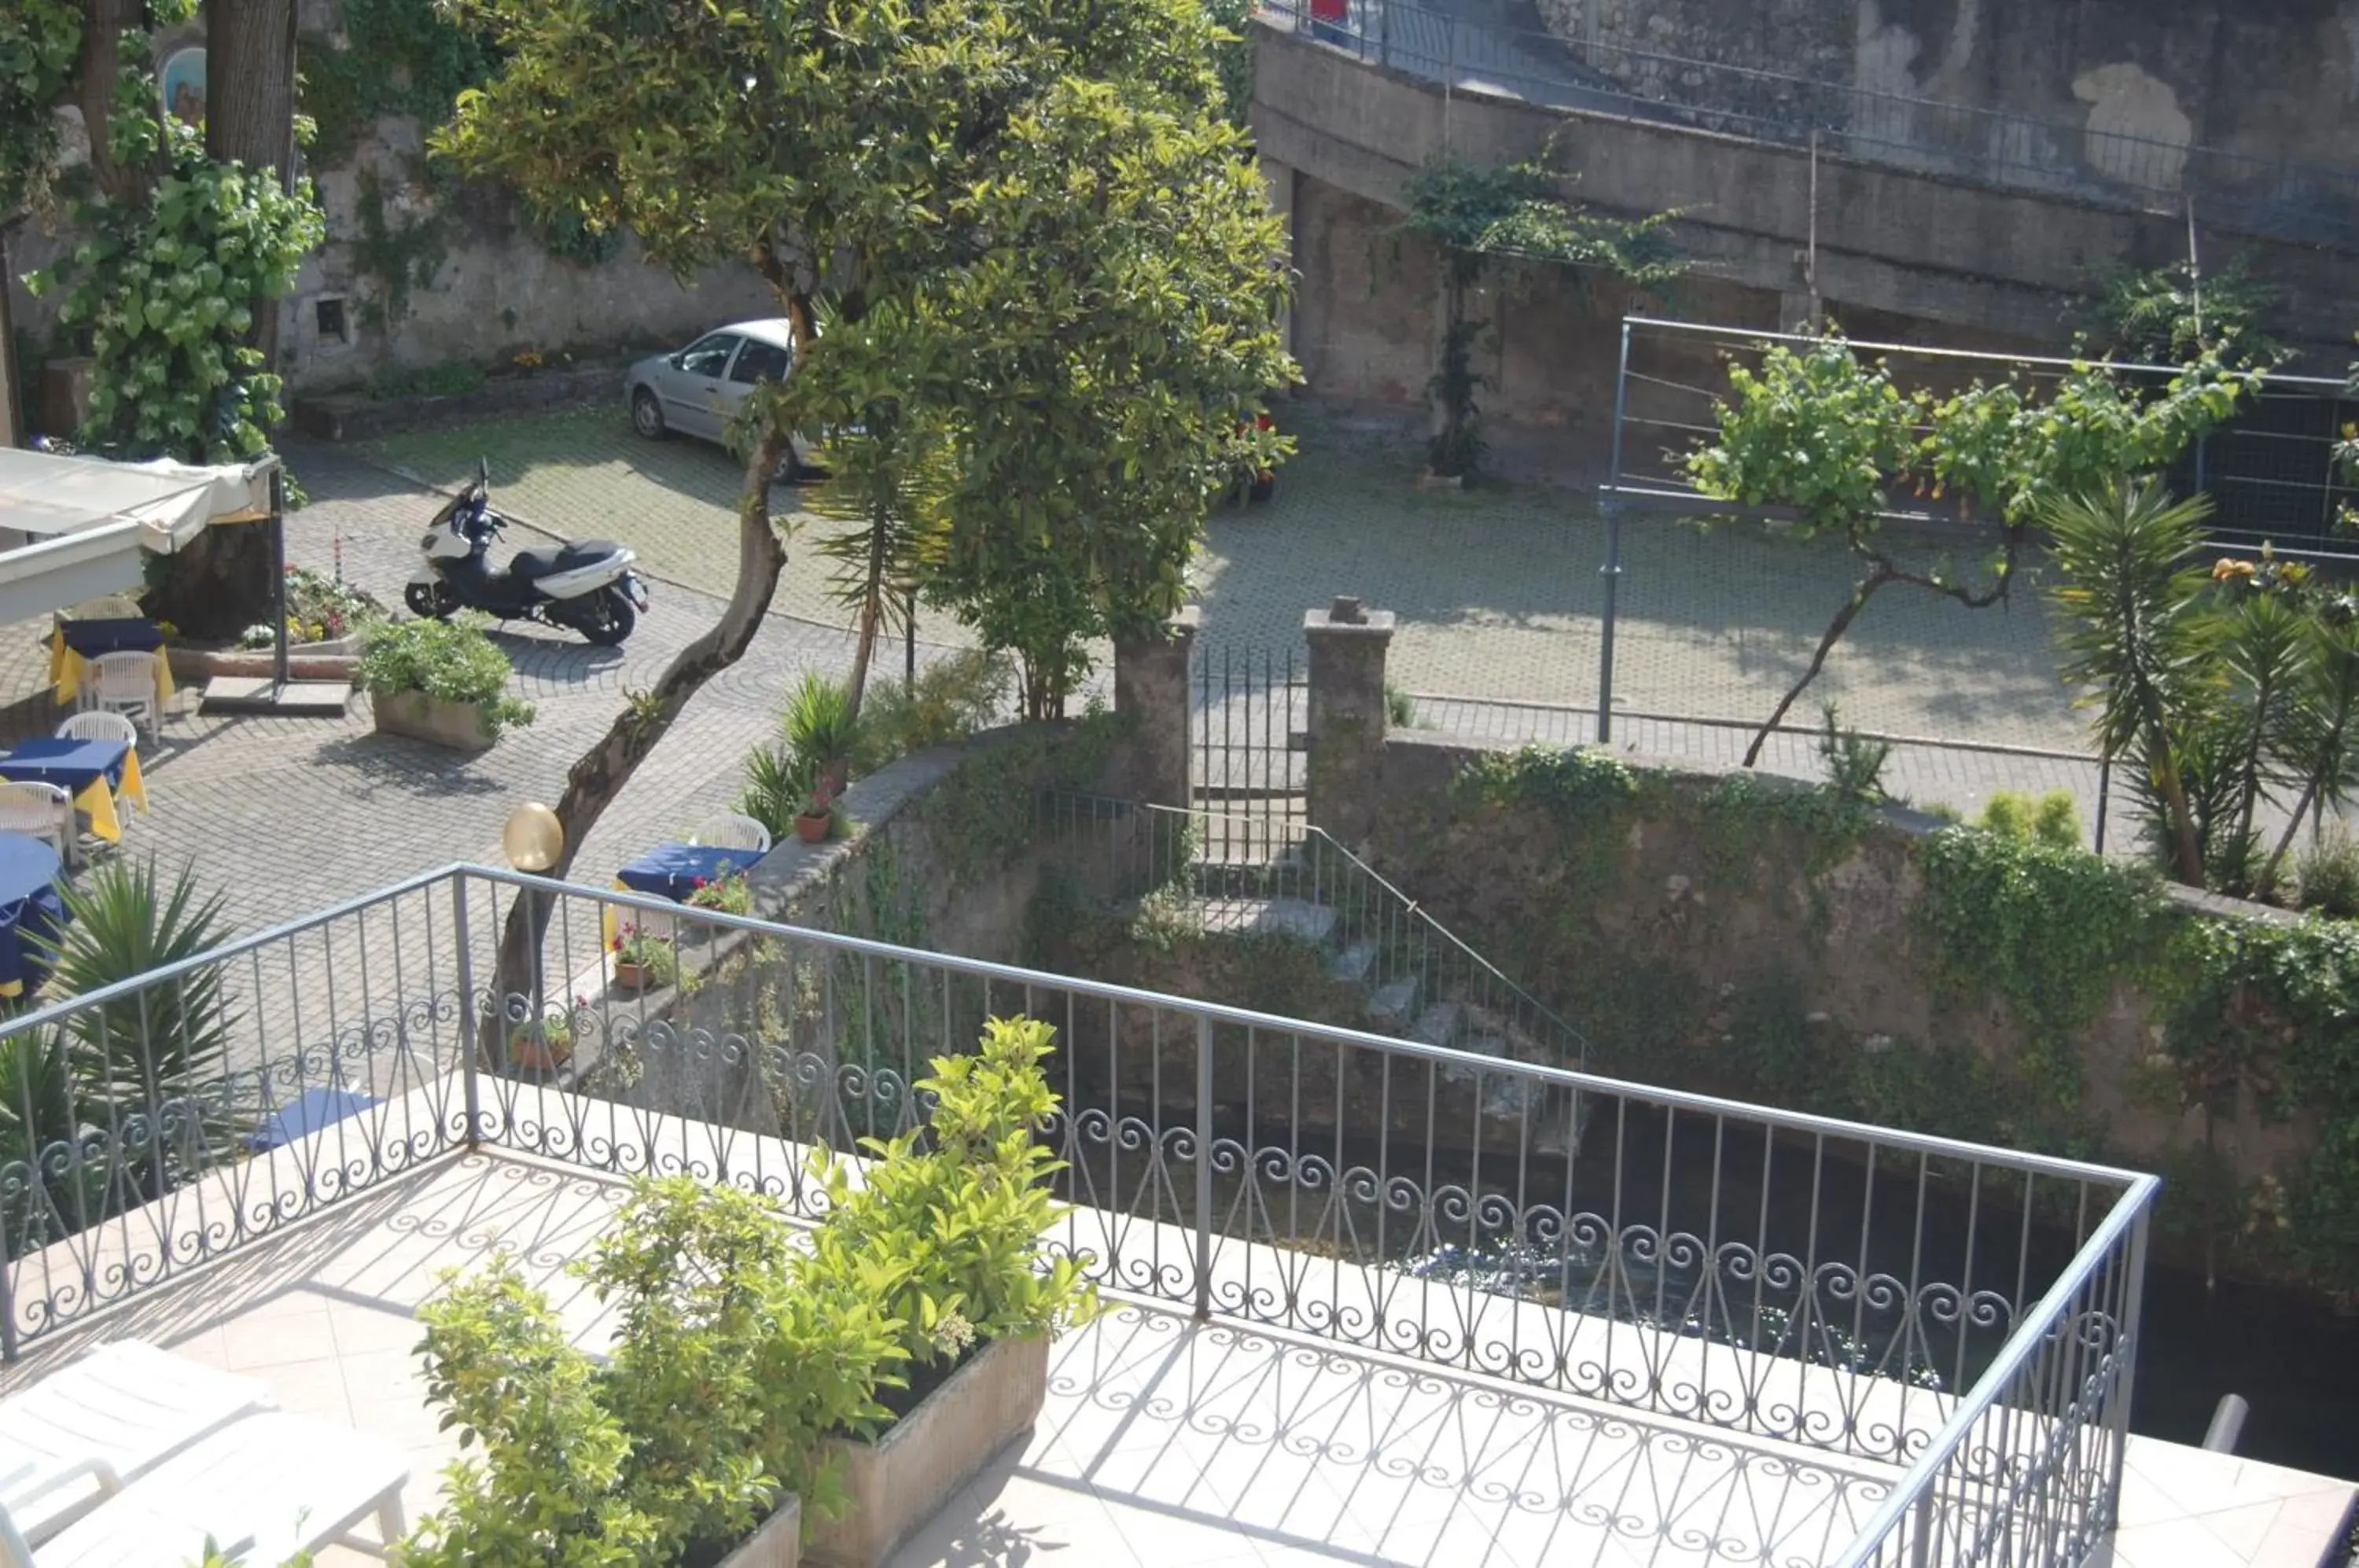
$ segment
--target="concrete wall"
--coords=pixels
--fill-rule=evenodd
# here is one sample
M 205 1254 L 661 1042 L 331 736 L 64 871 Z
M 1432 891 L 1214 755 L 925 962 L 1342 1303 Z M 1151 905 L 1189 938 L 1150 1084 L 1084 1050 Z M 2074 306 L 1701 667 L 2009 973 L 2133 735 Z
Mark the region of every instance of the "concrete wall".
M 1698 264 L 1681 313 L 1767 323 L 1767 295 L 1778 299 L 1777 320 L 1799 319 L 1804 260 L 1816 228 L 1818 290 L 1839 321 L 1881 316 L 1991 347 L 2059 346 L 2066 337 L 2062 315 L 2101 262 L 2158 267 L 2184 255 L 2184 219 L 2057 195 L 1997 191 L 1829 155 L 1819 159 L 1815 224 L 1810 154 L 1651 122 L 1539 107 L 1476 92 L 1444 93 L 1438 85 L 1361 63 L 1349 54 L 1257 24 L 1254 123 L 1263 158 L 1295 172 L 1297 259 L 1305 275 L 1295 340 L 1317 387 L 1414 399 L 1430 367 L 1430 321 L 1409 314 L 1416 298 L 1433 293 L 1426 266 L 1414 256 L 1371 289 L 1369 247 L 1413 169 L 1443 152 L 1483 164 L 1527 158 L 1554 140 L 1570 194 L 1615 213 L 1682 211 L 1677 234 Z M 2282 295 L 2280 334 L 2314 351 L 2314 363 L 2339 374 L 2358 308 L 2347 256 L 2321 248 L 2214 234 L 2206 253 L 2215 267 L 2235 253 Z M 1528 307 L 1509 337 L 1511 357 L 1531 348 L 1549 389 L 1536 387 L 1511 359 L 1504 407 L 1572 421 L 1595 407 L 1596 331 L 1574 322 L 1574 307 Z M 1598 321 L 1619 313 L 1601 289 Z
M 1562 38 L 1581 39 L 1593 3 L 1600 42 L 1959 103 L 2014 111 L 2086 128 L 2307 161 L 2340 164 L 2359 124 L 2359 5 L 2348 0 L 1539 0 L 1543 21 Z M 1647 64 L 1609 49 L 1594 64 L 1608 74 L 1627 80 L 1650 74 Z
M 1746 1098 L 1795 1086 L 1761 1081 L 1750 1060 L 1766 1042 L 1746 1027 L 1765 1000 L 1810 1030 L 1813 1089 L 1853 1073 L 1864 1058 L 1905 1051 L 1964 1050 L 1997 1073 L 1991 1105 L 2002 1104 L 2006 1076 L 2024 1070 L 2028 1046 L 2023 1025 L 1996 996 L 1961 996 L 1943 977 L 1936 941 L 1914 918 L 1924 891 L 1919 846 L 1939 822 L 1895 809 L 1832 856 L 1770 812 L 1714 822 L 1717 773 L 1669 759 L 1627 759 L 1669 786 L 1595 825 L 1532 806 L 1502 807 L 1464 800 L 1452 782 L 1484 747 L 1409 731 L 1389 736 L 1374 786 L 1383 805 L 1368 858 L 1447 927 L 1588 1035 L 1603 1073 Z M 2202 1112 L 2179 1110 L 2157 1086 L 2152 1062 L 2168 1005 L 2127 984 L 2117 984 L 2108 1005 L 2071 1042 L 2082 1083 L 2075 1114 L 2114 1157 L 2142 1169 L 2169 1168 L 2204 1140 Z M 2219 1156 L 2240 1182 L 2292 1175 L 2318 1138 L 2313 1118 L 2267 1119 L 2247 1090 L 2217 1128 Z M 2178 890 L 2186 912 L 2283 922 L 2284 911 Z M 1963 1123 L 1968 1105 L 1911 1106 L 1920 1129 L 1988 1138 L 1994 1129 Z

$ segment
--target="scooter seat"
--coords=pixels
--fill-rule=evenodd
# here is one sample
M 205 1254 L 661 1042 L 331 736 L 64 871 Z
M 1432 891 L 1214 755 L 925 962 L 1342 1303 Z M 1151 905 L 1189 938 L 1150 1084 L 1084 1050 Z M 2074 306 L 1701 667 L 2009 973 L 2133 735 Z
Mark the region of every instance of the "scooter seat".
M 507 569 L 511 576 L 519 581 L 530 581 L 590 566 L 618 552 L 621 547 L 610 541 L 584 540 L 571 542 L 556 549 L 521 550 L 513 557 Z

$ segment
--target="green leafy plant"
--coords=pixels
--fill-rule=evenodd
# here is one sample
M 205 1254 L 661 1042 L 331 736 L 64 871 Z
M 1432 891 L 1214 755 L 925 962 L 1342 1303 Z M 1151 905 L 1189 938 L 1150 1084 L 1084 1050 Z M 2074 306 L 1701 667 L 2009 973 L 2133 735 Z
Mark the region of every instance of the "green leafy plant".
M 389 617 L 384 606 L 371 595 L 350 583 L 305 568 L 289 566 L 285 572 L 287 634 L 290 643 L 317 642 L 342 639 Z M 239 638 L 240 647 L 254 648 L 274 646 L 277 634 L 266 624 L 248 628 Z
M 209 159 L 198 132 L 168 116 L 159 121 L 138 109 L 127 135 L 161 148 L 165 171 L 141 199 L 101 197 L 82 205 L 79 225 L 89 234 L 69 256 L 27 280 L 37 295 L 60 289 L 60 320 L 89 333 L 94 375 L 82 441 L 107 455 L 218 463 L 250 458 L 267 449 L 269 432 L 282 419 L 280 377 L 248 341 L 257 308 L 269 309 L 289 290 L 301 260 L 324 238 L 324 220 L 307 180 L 284 192 L 268 172 Z M 132 103 L 153 102 L 153 79 L 132 71 L 122 97 Z
M 2208 274 L 2186 259 L 2142 271 L 2115 263 L 2098 267 L 2094 278 L 2099 292 L 2085 312 L 2094 347 L 2116 358 L 2152 365 L 2180 364 L 2210 354 L 2236 365 L 2267 368 L 2287 358 L 2285 347 L 2260 329 L 2260 321 L 2278 304 L 2277 290 L 2253 278 L 2245 256 L 2239 256 Z
M 625 923 L 619 928 L 611 944 L 617 964 L 630 965 L 643 972 L 648 984 L 658 986 L 670 985 L 678 976 L 678 961 L 670 940 L 652 933 L 635 923 Z
M 1827 771 L 1826 788 L 1839 797 L 1870 805 L 1890 799 L 1881 779 L 1894 748 L 1890 743 L 1866 740 L 1857 730 L 1841 726 L 1839 706 L 1831 701 L 1822 705 L 1823 730 L 1818 751 Z
M 368 397 L 376 401 L 400 401 L 416 398 L 460 396 L 482 387 L 487 380 L 487 372 L 478 365 L 458 361 L 449 361 L 420 367 L 390 365 L 375 373 L 368 385 Z
M 73 74 L 81 46 L 83 23 L 82 7 L 70 0 L 16 0 L 0 18 L 0 222 L 41 204 L 47 200 L 59 150 L 58 121 L 51 109 Z
M 2338 918 L 2359 918 L 2359 844 L 2344 828 L 2337 825 L 2305 851 L 2299 863 L 2298 880 L 2300 907 Z
M 701 883 L 693 888 L 687 901 L 690 907 L 707 909 L 732 915 L 748 915 L 753 909 L 753 894 L 747 878 L 741 874 L 732 874 Z
M 1528 804 L 1543 809 L 1565 822 L 1579 822 L 1636 799 L 1638 779 L 1627 764 L 1606 749 L 1584 747 L 1554 748 L 1532 745 L 1509 753 L 1487 752 L 1475 757 L 1458 772 L 1453 788 L 1462 797 L 1495 804 Z
M 914 685 L 896 681 L 881 684 L 872 692 L 861 716 L 857 771 L 868 774 L 915 752 L 963 738 L 1003 721 L 1008 715 L 1008 701 L 1015 676 L 1006 656 L 982 649 L 961 649 L 932 659 L 919 669 Z
M 374 693 L 416 691 L 441 701 L 479 705 L 484 734 L 495 737 L 508 727 L 531 724 L 536 712 L 531 704 L 506 694 L 514 670 L 506 653 L 491 641 L 478 618 L 456 618 L 447 622 L 420 618 L 384 623 L 365 630 L 355 681 Z
M 1751 508 L 1788 507 L 1797 538 L 1837 534 L 1862 563 L 1862 574 L 1823 632 L 1810 660 L 1756 732 L 1744 757 L 1748 768 L 1875 594 L 1894 583 L 1908 584 L 1980 609 L 2006 601 L 2027 526 L 2066 498 L 2112 490 L 2168 467 L 2190 441 L 2231 414 L 2257 379 L 2210 358 L 2189 365 L 2163 388 L 2130 385 L 2103 365 L 2074 365 L 2043 400 L 2010 379 L 1940 396 L 1926 389 L 1904 397 L 1883 361 L 1864 362 L 1838 332 L 1799 349 L 1777 343 L 1764 353 L 1758 371 L 1732 364 L 1729 397 L 1714 405 L 1715 432 L 1685 455 L 1686 471 L 1703 494 Z M 1906 564 L 1884 539 L 1883 525 L 1896 488 L 1953 500 L 1962 517 L 1995 526 L 1995 550 L 1980 574 Z
M 802 761 L 782 742 L 759 745 L 746 757 L 746 783 L 736 802 L 739 811 L 762 823 L 776 842 L 792 832 L 792 822 L 815 783 Z
M 339 168 L 348 162 L 377 116 L 406 114 L 429 128 L 448 121 L 460 93 L 484 82 L 500 59 L 490 37 L 429 0 L 344 0 L 337 14 L 344 39 L 341 43 L 315 34 L 302 39 L 300 103 L 316 126 L 309 155 L 318 168 Z
M 786 746 L 799 775 L 810 780 L 806 790 L 822 786 L 840 790 L 860 746 L 860 722 L 853 708 L 847 686 L 808 670 L 791 698 L 784 720 Z
M 1061 1164 L 1036 1140 L 1036 1130 L 1049 1124 L 1059 1106 L 1040 1065 L 1052 1050 L 1053 1028 L 1030 1018 L 989 1019 L 975 1054 L 934 1059 L 933 1074 L 916 1087 L 934 1103 L 927 1126 L 889 1140 L 862 1139 L 875 1161 L 856 1187 L 843 1160 L 824 1149 L 814 1154 L 813 1170 L 830 1197 L 829 1218 L 814 1237 L 803 1277 L 822 1286 L 868 1290 L 901 1325 L 900 1343 L 915 1370 L 949 1371 L 973 1344 L 1053 1333 L 1094 1312 L 1095 1294 L 1071 1257 L 1049 1258 L 1041 1236 L 1057 1214 L 1047 1183 Z
M 1408 693 L 1388 681 L 1385 684 L 1384 692 L 1388 724 L 1397 728 L 1415 728 L 1418 723 L 1418 712 L 1415 702 Z
M 2070 790 L 2053 790 L 2035 798 L 2027 793 L 2004 789 L 1994 791 L 1974 825 L 1991 833 L 2020 842 L 2036 843 L 2060 849 L 2076 850 L 2082 846 L 2077 805 Z
M 1548 167 L 1553 148 L 1529 159 L 1486 169 L 1447 155 L 1435 158 L 1410 177 L 1404 191 L 1407 212 L 1398 233 L 1425 238 L 1440 251 L 1444 327 L 1437 367 L 1426 387 L 1440 419 L 1429 448 L 1429 468 L 1439 477 L 1473 475 L 1485 449 L 1476 396 L 1487 383 L 1473 367 L 1473 352 L 1490 321 L 1470 312 L 1474 296 L 1495 268 L 1516 274 L 1510 282 L 1547 270 L 1571 275 L 1598 270 L 1641 287 L 1658 287 L 1673 281 L 1687 270 L 1666 233 L 1676 213 L 1664 212 L 1632 223 L 1603 217 L 1563 197 L 1561 178 Z

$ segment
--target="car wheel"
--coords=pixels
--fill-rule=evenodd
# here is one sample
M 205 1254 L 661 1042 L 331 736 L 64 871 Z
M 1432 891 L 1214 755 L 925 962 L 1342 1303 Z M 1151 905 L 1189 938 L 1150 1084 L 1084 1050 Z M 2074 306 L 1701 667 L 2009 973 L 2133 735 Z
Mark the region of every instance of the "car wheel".
M 664 439 L 668 432 L 658 401 L 650 391 L 642 388 L 634 393 L 631 402 L 631 417 L 634 429 L 641 437 L 652 441 Z

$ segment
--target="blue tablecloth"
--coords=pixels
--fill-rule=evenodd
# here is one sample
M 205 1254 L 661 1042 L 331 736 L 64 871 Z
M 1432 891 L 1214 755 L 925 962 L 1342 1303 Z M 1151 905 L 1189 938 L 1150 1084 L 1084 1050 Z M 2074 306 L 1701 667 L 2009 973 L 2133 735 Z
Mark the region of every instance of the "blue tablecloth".
M 67 647 L 85 659 L 117 651 L 155 651 L 163 646 L 162 633 L 155 623 L 144 617 L 68 620 L 62 624 L 61 634 Z
M 60 931 L 68 918 L 55 884 L 62 865 L 56 850 L 42 840 L 14 833 L 0 833 L 0 994 L 15 995 L 37 987 L 48 972 L 48 953 L 42 942 Z
M 103 776 L 112 789 L 120 788 L 130 746 L 119 740 L 78 740 L 51 737 L 27 741 L 0 757 L 0 777 L 15 782 L 44 782 L 58 785 L 77 795 Z
M 748 869 L 763 858 L 764 851 L 668 844 L 647 852 L 622 868 L 617 877 L 629 889 L 684 901 L 695 891 L 699 882 L 710 883 Z

